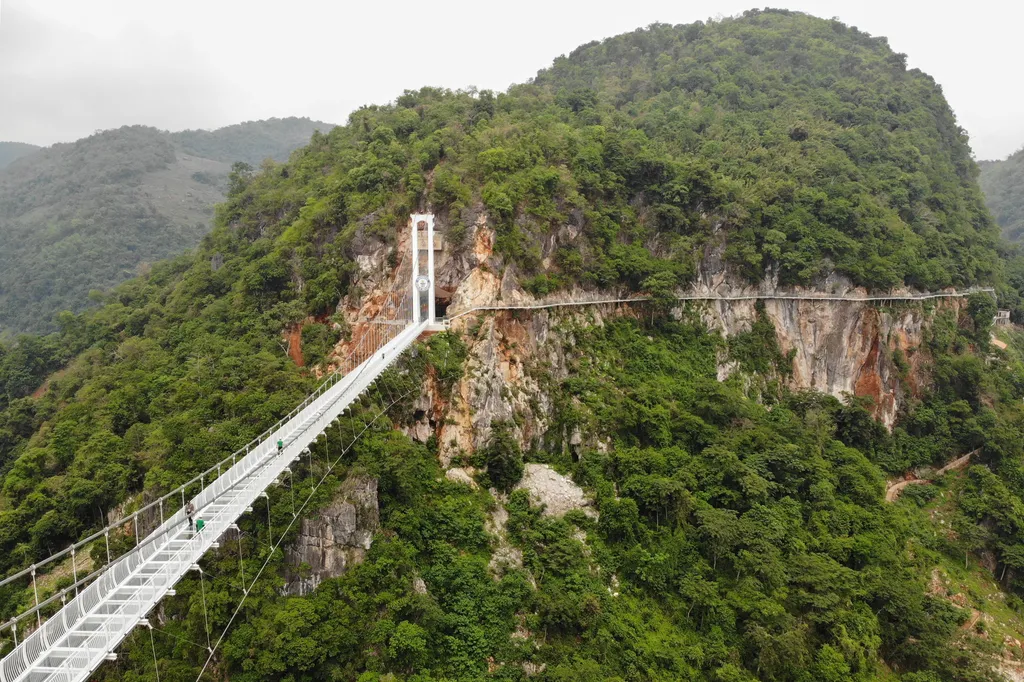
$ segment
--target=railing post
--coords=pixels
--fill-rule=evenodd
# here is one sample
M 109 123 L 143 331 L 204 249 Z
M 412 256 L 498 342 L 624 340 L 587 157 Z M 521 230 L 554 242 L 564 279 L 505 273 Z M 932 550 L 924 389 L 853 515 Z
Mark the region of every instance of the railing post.
M 27 668 L 30 664 L 28 660 L 27 653 L 27 648 L 29 647 L 23 646 L 22 649 L 22 658 L 25 663 L 25 664 Z M 15 640 L 16 642 L 16 638 L 15 636 Z
M 77 569 L 77 565 L 76 552 L 74 546 L 72 546 L 71 551 L 72 563 L 73 577 L 75 593 L 76 597 L 78 596 L 78 586 Z
M 37 618 L 37 627 L 42 627 L 41 616 L 39 609 L 39 598 L 36 579 L 36 567 L 34 563 L 31 568 L 32 585 L 34 594 L 34 602 Z

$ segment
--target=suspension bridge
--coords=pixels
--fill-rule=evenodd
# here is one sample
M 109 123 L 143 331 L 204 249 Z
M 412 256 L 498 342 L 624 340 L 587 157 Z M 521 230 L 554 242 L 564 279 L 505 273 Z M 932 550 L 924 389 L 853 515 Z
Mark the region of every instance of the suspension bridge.
M 386 294 L 375 317 L 361 324 L 343 364 L 287 416 L 238 451 L 205 472 L 118 522 L 35 565 L 1 580 L 0 587 L 22 584 L 34 594 L 34 605 L 0 628 L 14 635 L 15 647 L 0 663 L 0 682 L 74 682 L 86 679 L 105 660 L 115 658 L 114 650 L 135 627 L 150 625 L 145 615 L 191 570 L 200 570 L 197 562 L 228 530 L 237 530 L 236 523 L 290 468 L 328 429 L 422 333 L 442 328 L 435 323 L 433 215 L 412 215 L 412 258 L 400 262 L 392 290 Z M 74 584 L 40 601 L 37 576 L 70 558 Z M 76 555 L 103 539 L 109 563 L 100 569 L 79 578 Z M 110 535 L 128 524 L 134 525 L 137 546 L 119 558 L 110 561 Z M 160 525 L 143 539 L 137 529 L 147 514 L 159 514 Z M 189 503 L 203 523 L 202 531 L 192 531 L 187 512 Z M 19 625 L 32 631 L 18 641 Z M 186 501 L 186 491 L 198 487 L 200 492 Z M 425 232 L 425 249 L 418 244 L 421 232 Z
M 360 324 L 344 361 L 318 388 L 284 418 L 224 460 L 130 515 L 40 562 L 0 580 L 0 588 L 18 586 L 34 595 L 33 606 L 0 626 L 0 632 L 13 634 L 14 648 L 0 662 L 0 682 L 77 682 L 86 679 L 105 660 L 113 660 L 117 646 L 138 626 L 151 626 L 146 616 L 189 571 L 201 571 L 197 562 L 230 530 L 238 530 L 237 522 L 260 498 L 268 498 L 266 490 L 290 474 L 292 465 L 310 452 L 310 448 L 424 332 L 443 329 L 436 318 L 434 268 L 434 224 L 432 214 L 411 216 L 411 259 L 402 258 L 391 287 L 373 318 Z M 890 302 L 965 296 L 976 290 L 995 294 L 989 288 L 959 292 L 878 296 L 793 294 L 750 294 L 722 295 L 699 293 L 680 296 L 680 300 L 748 300 L 778 298 L 804 300 Z M 447 320 L 486 311 L 539 310 L 569 306 L 638 303 L 651 298 L 584 296 L 567 301 L 479 306 L 454 313 Z M 36 578 L 70 561 L 73 583 L 41 599 Z M 111 557 L 110 536 L 129 524 L 133 525 L 137 545 L 121 557 Z M 106 548 L 106 565 L 79 577 L 77 555 L 97 548 Z M 190 503 L 205 527 L 193 533 L 186 511 Z M 149 517 L 159 518 L 156 528 L 142 539 L 138 528 Z M 248 593 L 243 575 L 243 600 Z M 361 433 L 353 435 L 350 449 Z M 19 626 L 26 634 L 19 640 Z

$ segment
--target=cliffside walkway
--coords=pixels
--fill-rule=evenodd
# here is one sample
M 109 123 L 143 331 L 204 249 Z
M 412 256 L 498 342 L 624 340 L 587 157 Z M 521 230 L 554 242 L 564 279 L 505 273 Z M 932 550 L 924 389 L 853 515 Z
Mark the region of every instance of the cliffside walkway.
M 822 294 L 810 292 L 804 293 L 762 293 L 720 294 L 713 292 L 696 292 L 675 296 L 678 301 L 739 301 L 784 300 L 835 302 L 852 302 L 885 303 L 921 301 L 949 298 L 962 298 L 977 293 L 987 293 L 995 297 L 995 289 L 988 287 L 972 287 L 964 290 L 912 293 L 895 293 L 871 295 L 844 294 L 840 295 Z M 609 304 L 626 304 L 652 301 L 652 296 L 610 297 L 598 295 L 576 295 L 565 300 L 553 301 L 540 301 L 528 303 L 498 303 L 471 307 L 464 310 L 451 312 L 446 319 L 446 323 L 467 315 L 484 312 L 522 310 L 539 310 L 566 307 Z
M 302 455 L 310 452 L 309 446 L 327 430 L 422 333 L 436 327 L 413 310 L 413 296 L 402 290 L 387 296 L 377 317 L 359 325 L 359 333 L 347 360 L 286 417 L 225 460 L 129 516 L 37 564 L 0 580 L 0 590 L 28 590 L 35 595 L 34 606 L 0 627 L 0 631 L 13 633 L 16 646 L 0 663 L 0 682 L 76 682 L 84 680 L 105 660 L 112 659 L 117 646 L 138 625 L 149 626 L 145 616 L 189 570 L 199 570 L 197 562 L 235 523 Z M 76 553 L 88 553 L 95 543 L 106 543 L 109 558 L 109 537 L 134 523 L 137 547 L 81 579 L 77 574 Z M 70 559 L 74 584 L 41 601 L 36 576 L 51 571 Z M 201 531 L 191 532 L 186 514 L 186 498 L 206 525 Z M 140 538 L 139 525 L 159 512 L 160 525 L 144 538 Z M 251 587 L 242 576 L 243 600 Z M 32 632 L 18 642 L 18 628 Z M 188 490 L 202 489 L 193 497 L 188 497 Z M 178 508 L 165 519 L 165 509 Z M 211 644 L 210 658 L 216 647 Z
M 914 485 L 929 484 L 937 480 L 950 471 L 959 471 L 965 469 L 970 463 L 973 456 L 981 453 L 982 447 L 956 458 L 934 472 L 930 477 L 924 478 L 917 478 L 903 479 L 890 483 L 887 487 L 885 493 L 885 502 L 894 502 L 900 495 L 905 488 L 910 485 Z

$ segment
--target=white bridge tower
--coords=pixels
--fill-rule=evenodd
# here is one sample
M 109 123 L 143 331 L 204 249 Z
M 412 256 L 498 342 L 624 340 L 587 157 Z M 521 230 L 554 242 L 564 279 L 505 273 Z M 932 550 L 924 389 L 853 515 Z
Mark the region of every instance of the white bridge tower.
M 411 219 L 412 283 L 413 305 L 413 324 L 425 321 L 430 326 L 437 324 L 435 305 L 434 238 L 434 214 L 412 214 Z M 420 236 L 425 237 L 425 248 L 421 248 Z M 421 231 L 426 232 L 421 236 Z

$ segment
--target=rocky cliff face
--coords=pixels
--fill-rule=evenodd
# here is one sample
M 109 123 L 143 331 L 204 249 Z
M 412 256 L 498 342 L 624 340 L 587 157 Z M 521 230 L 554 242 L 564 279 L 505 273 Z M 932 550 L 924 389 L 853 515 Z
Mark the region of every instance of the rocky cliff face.
M 820 301 L 762 298 L 764 312 L 774 325 L 778 343 L 784 354 L 793 353 L 791 387 L 820 391 L 841 399 L 848 395 L 868 397 L 872 400 L 874 416 L 890 428 L 906 398 L 918 393 L 926 379 L 922 370 L 924 354 L 921 350 L 928 321 L 937 308 L 951 307 L 959 311 L 964 299 L 937 299 L 935 303 L 870 303 L 854 301 Z M 829 276 L 812 289 L 779 287 L 776 279 L 770 276 L 756 286 L 747 283 L 726 268 L 723 257 L 724 243 L 708 249 L 700 265 L 693 292 L 735 296 L 785 294 L 822 294 L 859 297 L 868 296 L 868 291 L 854 287 L 846 278 Z M 709 301 L 703 304 L 703 318 L 710 328 L 717 329 L 726 337 L 749 330 L 756 317 L 756 300 Z M 719 379 L 725 379 L 736 368 L 724 363 L 719 367 Z M 897 351 L 906 359 L 907 367 L 902 372 L 893 359 Z
M 302 520 L 298 538 L 287 551 L 286 558 L 289 568 L 284 589 L 284 594 L 301 595 L 310 593 L 325 579 L 340 575 L 350 567 L 363 561 L 372 542 L 373 535 L 380 525 L 376 479 L 360 476 L 351 476 L 343 483 L 329 506 L 316 517 Z
M 766 300 L 763 304 L 765 313 L 774 325 L 781 350 L 793 357 L 790 384 L 795 388 L 816 390 L 841 399 L 845 396 L 866 396 L 872 400 L 874 416 L 888 427 L 892 427 L 900 408 L 909 396 L 916 394 L 924 383 L 922 345 L 929 315 L 921 304 L 887 307 L 858 302 L 822 302 L 802 300 Z M 729 336 L 748 330 L 756 317 L 755 301 L 717 301 L 704 306 L 704 318 L 710 326 Z M 910 368 L 902 373 L 894 359 L 895 351 L 902 353 Z M 724 362 L 719 369 L 719 378 L 724 379 L 736 368 Z M 941 306 L 959 306 L 954 300 L 937 304 Z
M 558 438 L 565 447 L 606 447 L 597 434 L 551 433 L 551 402 L 544 383 L 566 377 L 566 353 L 573 352 L 569 322 L 600 325 L 609 315 L 642 315 L 638 305 L 605 305 L 463 316 L 453 321 L 452 328 L 463 332 L 471 350 L 467 369 L 449 401 L 442 402 L 431 385 L 425 385 L 416 406 L 416 421 L 403 428 L 418 441 L 436 435 L 443 464 L 450 466 L 488 441 L 492 422 L 519 416 L 517 433 L 524 448 Z M 763 299 L 763 311 L 774 325 L 781 350 L 792 355 L 791 387 L 824 392 L 841 399 L 848 395 L 870 397 L 876 418 L 890 428 L 906 400 L 920 390 L 926 381 L 922 346 L 930 317 L 941 307 L 962 308 L 962 299 L 943 299 L 931 304 L 871 304 L 862 302 Z M 484 305 L 514 305 L 551 302 L 531 296 L 520 286 L 514 266 L 507 266 L 493 252 L 494 234 L 483 214 L 479 214 L 460 248 L 450 247 L 435 256 L 438 286 L 453 292 L 449 309 L 453 313 Z M 728 270 L 722 257 L 724 243 L 706 249 L 692 292 L 721 295 L 822 294 L 862 296 L 867 294 L 842 278 L 830 277 L 809 290 L 781 288 L 771 276 L 754 286 Z M 695 303 L 709 327 L 729 336 L 749 330 L 758 312 L 754 299 Z M 386 250 L 380 247 L 360 262 L 366 282 L 386 282 Z M 568 225 L 541 244 L 544 259 L 573 240 L 574 228 Z M 345 309 L 353 325 L 374 306 L 372 297 L 365 297 L 362 310 L 350 301 Z M 724 357 L 718 371 L 721 380 L 737 370 Z M 561 291 L 549 297 L 553 301 L 593 294 Z M 627 297 L 626 292 L 601 292 L 605 298 Z M 397 249 L 407 249 L 407 235 L 402 234 Z M 898 351 L 907 363 L 901 368 L 893 357 Z

